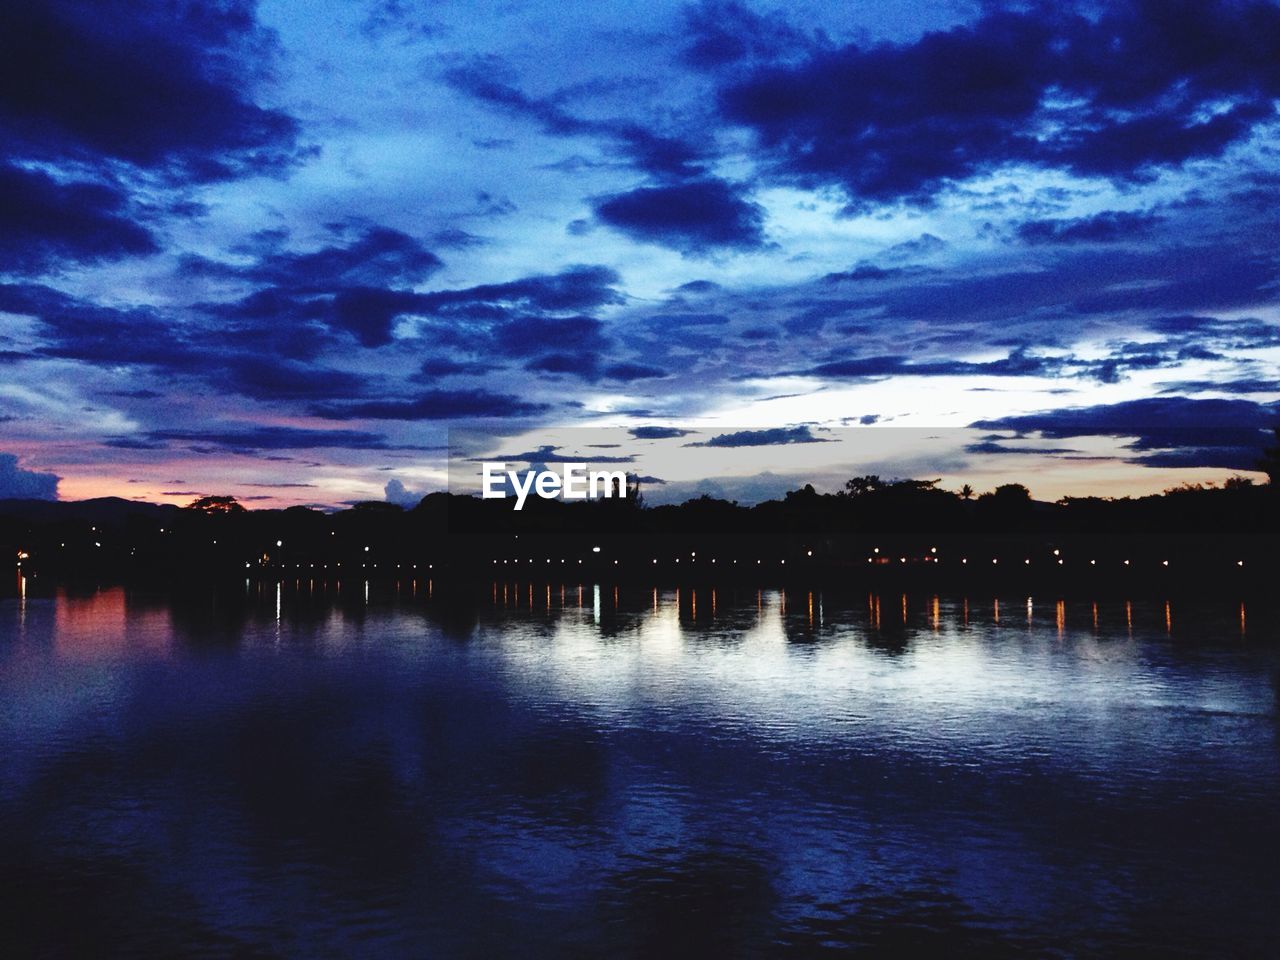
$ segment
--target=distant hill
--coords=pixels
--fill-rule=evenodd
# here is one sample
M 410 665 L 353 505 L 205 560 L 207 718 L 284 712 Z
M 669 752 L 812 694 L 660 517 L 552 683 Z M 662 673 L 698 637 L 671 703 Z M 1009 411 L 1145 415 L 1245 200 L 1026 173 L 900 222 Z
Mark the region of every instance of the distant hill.
M 179 514 L 181 507 L 129 500 L 117 497 L 103 497 L 77 501 L 52 501 L 32 499 L 0 499 L 0 517 L 24 520 L 37 523 L 48 523 L 64 521 L 80 521 L 107 526 L 114 526 L 135 517 L 162 520 Z

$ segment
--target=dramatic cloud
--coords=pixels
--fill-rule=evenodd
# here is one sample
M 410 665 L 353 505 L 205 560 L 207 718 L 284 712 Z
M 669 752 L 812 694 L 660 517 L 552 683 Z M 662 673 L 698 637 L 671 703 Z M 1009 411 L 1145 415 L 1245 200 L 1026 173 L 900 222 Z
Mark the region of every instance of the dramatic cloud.
M 840 185 L 853 201 L 926 200 L 945 186 L 1010 165 L 1022 164 L 1131 181 L 1193 159 L 1218 156 L 1275 116 L 1274 101 L 1280 94 L 1280 8 L 1266 1 L 1131 0 L 1101 6 L 1092 18 L 1065 6 L 1033 5 L 1022 11 L 991 10 L 974 23 L 925 34 L 914 42 L 818 47 L 805 60 L 758 67 L 721 89 L 720 102 L 724 118 L 752 129 L 768 154 L 773 176 L 803 186 Z
M 668 375 L 666 371 L 651 365 L 636 363 L 621 362 L 607 365 L 601 369 L 605 378 L 625 382 L 630 382 L 639 380 L 660 378 Z
M 1018 237 L 1024 241 L 1033 244 L 1054 243 L 1105 242 L 1125 240 L 1145 235 L 1163 219 L 1156 215 L 1128 212 L 1108 211 L 1088 217 L 1073 219 L 1027 221 L 1018 227 Z
M 551 408 L 549 404 L 527 401 L 515 396 L 478 389 L 450 391 L 436 390 L 425 392 L 411 399 L 318 405 L 312 409 L 316 416 L 339 420 L 362 419 L 433 421 L 471 418 L 486 419 L 499 419 L 524 417 L 545 412 Z
M 716 435 L 704 442 L 692 442 L 685 446 L 735 448 L 733 447 L 751 447 L 830 442 L 828 439 L 813 436 L 810 426 L 802 425 L 785 428 L 770 428 L 754 430 L 746 430 Z
M 0 163 L 0 272 L 40 272 L 63 261 L 88 262 L 156 252 L 160 248 L 150 231 L 129 218 L 127 197 L 119 190 L 103 184 L 79 182 L 60 183 L 47 174 Z
M 559 312 L 583 310 L 625 302 L 623 296 L 614 287 L 621 279 L 615 271 L 602 266 L 574 266 L 554 275 L 538 275 L 502 283 L 485 284 L 462 289 L 438 291 L 420 295 L 414 304 L 420 312 L 446 317 L 486 320 L 505 317 L 508 310 Z
M 272 40 L 256 25 L 252 3 L 236 0 L 213 4 L 187 2 L 139 4 L 121 0 L 53 0 L 36 4 L 6 3 L 0 16 L 0 136 L 11 155 L 46 160 L 91 160 L 106 157 L 196 180 L 215 180 L 246 173 L 278 170 L 294 160 L 297 125 L 291 116 L 255 105 L 249 87 Z
M 717 179 L 705 179 L 687 183 L 640 188 L 601 199 L 594 208 L 598 219 L 640 240 L 665 245 L 689 254 L 700 254 L 715 249 L 756 249 L 764 244 L 762 208 L 744 199 L 736 187 Z
M 645 440 L 656 440 L 678 438 L 688 435 L 691 431 L 682 429 L 655 425 L 630 428 L 629 432 L 634 439 Z
M 899 268 L 884 268 L 869 264 L 861 264 L 848 270 L 829 273 L 824 276 L 823 280 L 828 283 L 837 283 L 882 280 L 895 277 L 904 272 Z
M 778 14 L 762 15 L 733 0 L 705 0 L 686 9 L 687 29 L 693 39 L 684 52 L 685 61 L 698 68 L 721 68 L 744 60 L 767 61 L 804 49 L 807 44 L 805 38 Z
M 1134 460 L 1151 466 L 1203 466 L 1245 470 L 1255 469 L 1273 427 L 1280 423 L 1280 403 L 1264 404 L 1244 400 L 1194 399 L 1183 397 L 1162 397 L 1078 408 L 1069 408 L 975 422 L 973 428 L 1016 431 L 1018 435 L 1034 434 L 1054 440 L 1093 436 L 1134 437 L 1128 448 L 1142 454 Z
M 53 474 L 28 470 L 19 466 L 18 457 L 12 454 L 0 453 L 0 498 L 54 500 L 58 499 L 58 487 L 61 478 Z
M 369 227 L 345 245 L 332 245 L 305 253 L 274 251 L 265 254 L 257 263 L 243 271 L 243 275 L 254 280 L 292 288 L 320 289 L 418 282 L 441 267 L 443 262 L 417 240 L 400 231 L 382 227 Z
M 1064 367 L 1063 361 L 1044 357 L 1028 356 L 1024 351 L 1017 351 L 1003 359 L 986 362 L 971 362 L 946 360 L 936 361 L 914 361 L 908 356 L 880 356 L 837 361 L 821 364 L 803 372 L 812 376 L 845 379 L 874 379 L 892 376 L 955 376 L 976 375 L 999 376 L 1028 376 L 1054 374 Z
M 841 424 L 884 422 L 905 426 L 1045 416 L 1035 441 L 986 438 L 987 452 L 1078 459 L 1051 431 L 1085 429 L 1128 443 L 1126 484 L 1168 483 L 1167 467 L 1210 463 L 1242 468 L 1275 409 L 1277 262 L 1280 6 L 1259 0 L 861 5 L 714 0 L 672 5 L 410 5 L 379 0 L 350 16 L 321 17 L 297 0 L 141 3 L 52 0 L 0 9 L 0 448 L 29 453 L 77 489 L 125 495 L 256 482 L 313 483 L 334 505 L 367 498 L 395 475 L 410 487 L 438 470 L 445 428 L 489 450 L 500 435 L 537 449 L 536 430 L 608 423 L 648 453 L 698 440 L 712 447 L 683 453 L 737 462 L 776 445 L 822 443 Z M 1178 431 L 1122 433 L 1110 414 L 1164 416 Z M 840 457 L 839 444 L 791 448 L 807 461 Z M 694 489 L 655 464 L 671 497 Z M 690 436 L 680 425 L 746 424 L 712 431 Z M 289 487 L 267 486 L 263 495 L 287 506 Z M 177 466 L 195 453 L 208 477 Z M 1140 396 L 1172 407 L 1128 408 Z
M 172 369 L 199 369 L 201 358 L 155 310 L 147 307 L 116 309 L 85 302 L 40 284 L 0 285 L 0 312 L 36 317 L 42 323 L 45 340 L 34 351 L 48 356 L 110 364 L 152 364 Z
M 267 247 L 252 264 L 242 266 L 189 255 L 182 260 L 181 270 L 187 276 L 234 279 L 263 285 L 233 305 L 211 304 L 207 307 L 212 314 L 228 313 L 257 327 L 276 327 L 282 322 L 296 328 L 309 323 L 322 322 L 335 331 L 349 333 L 364 347 L 380 347 L 392 342 L 391 331 L 398 317 L 421 308 L 421 295 L 392 285 L 417 283 L 443 266 L 442 261 L 413 238 L 389 228 L 374 227 L 364 230 L 347 243 L 331 245 L 303 253 L 278 249 L 278 235 L 254 238 Z M 281 332 L 277 329 L 270 334 L 278 338 Z
M 188 444 L 194 450 L 208 449 L 247 453 L 274 450 L 341 448 L 372 450 L 384 450 L 394 448 L 381 435 L 362 431 L 348 430 L 333 430 L 272 426 L 257 426 L 248 428 L 229 427 L 203 430 L 157 430 L 149 433 L 142 442 L 160 445 L 172 443 Z M 130 438 L 120 438 L 127 443 Z
M 549 134 L 562 137 L 594 136 L 610 143 L 617 153 L 639 169 L 659 177 L 686 177 L 702 174 L 704 155 L 687 141 L 657 133 L 634 121 L 613 119 L 586 119 L 574 115 L 553 100 L 534 97 L 493 77 L 493 63 L 483 63 L 475 66 L 452 69 L 445 78 L 455 89 L 514 114 L 534 120 Z
M 1173 394 L 1182 395 L 1194 393 L 1216 392 L 1234 394 L 1267 394 L 1280 393 L 1280 381 L 1275 378 L 1264 379 L 1254 378 L 1235 380 L 1202 380 L 1194 381 L 1184 380 L 1159 384 L 1160 394 Z

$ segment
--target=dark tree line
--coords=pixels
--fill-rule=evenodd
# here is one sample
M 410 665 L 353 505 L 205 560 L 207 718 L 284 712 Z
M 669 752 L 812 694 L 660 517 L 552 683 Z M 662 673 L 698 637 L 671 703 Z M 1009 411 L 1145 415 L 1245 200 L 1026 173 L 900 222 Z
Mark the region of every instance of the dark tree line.
M 268 571 L 330 576 L 383 576 L 477 564 L 603 562 L 592 547 L 605 545 L 604 558 L 672 557 L 717 544 L 725 556 L 826 557 L 834 560 L 864 560 L 868 543 L 883 542 L 891 552 L 915 555 L 942 541 L 973 547 L 995 541 L 1015 543 L 1006 549 L 1025 552 L 1083 537 L 1179 540 L 1193 553 L 1207 539 L 1244 538 L 1268 551 L 1280 527 L 1275 449 L 1269 451 L 1271 485 L 1236 477 L 1221 486 L 1185 485 L 1159 495 L 1129 498 L 1069 497 L 1055 503 L 1036 502 L 1022 484 L 1009 483 L 978 495 L 967 485 L 955 492 L 940 488 L 939 481 L 855 476 L 837 493 L 820 493 L 808 484 L 778 499 L 749 506 L 705 495 L 676 505 L 647 506 L 634 487 L 624 497 L 572 503 L 531 497 L 519 513 L 511 502 L 433 492 L 411 509 L 370 501 L 332 514 L 299 506 L 283 510 L 247 510 L 231 497 L 205 497 L 184 508 L 111 500 L 57 503 L 0 501 L 0 547 L 28 570 L 162 573 L 194 571 L 256 575 Z

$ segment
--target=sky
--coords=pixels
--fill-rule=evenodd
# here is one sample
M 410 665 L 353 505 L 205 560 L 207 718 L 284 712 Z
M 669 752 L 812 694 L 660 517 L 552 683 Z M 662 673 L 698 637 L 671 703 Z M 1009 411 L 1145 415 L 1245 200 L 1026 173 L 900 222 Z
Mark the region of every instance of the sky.
M 706 492 L 751 501 L 812 481 L 827 490 L 860 473 L 940 478 L 946 487 L 1025 481 L 1036 497 L 1141 494 L 1250 472 L 1280 414 L 1277 215 L 1280 210 L 1280 5 L 1269 0 L 1156 0 L 1099 3 L 903 2 L 423 2 L 0 0 L 0 496 L 76 499 L 107 495 L 183 504 L 203 494 L 233 495 L 251 506 L 338 506 L 369 498 L 408 503 L 449 483 L 449 464 L 507 457 L 530 463 L 603 458 L 644 476 L 653 502 Z

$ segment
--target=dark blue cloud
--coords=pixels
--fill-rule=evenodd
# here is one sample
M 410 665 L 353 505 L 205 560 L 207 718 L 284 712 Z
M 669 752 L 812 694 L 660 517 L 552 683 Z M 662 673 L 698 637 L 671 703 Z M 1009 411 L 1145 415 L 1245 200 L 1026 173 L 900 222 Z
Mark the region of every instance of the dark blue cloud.
M 629 432 L 634 439 L 647 440 L 653 440 L 679 438 L 687 435 L 692 431 L 670 427 L 653 425 L 630 428 Z
M 754 129 L 776 178 L 805 186 L 840 185 L 853 201 L 926 200 L 944 186 L 1011 164 L 1029 164 L 1129 182 L 1196 158 L 1215 157 L 1274 117 L 1274 101 L 1280 94 L 1280 9 L 1264 0 L 1132 0 L 1100 6 L 1091 17 L 1065 6 L 1032 5 L 1022 10 L 989 9 L 977 22 L 926 34 L 911 43 L 815 47 L 807 58 L 754 68 L 722 87 L 719 106 L 726 120 Z
M 721 289 L 721 286 L 713 281 L 702 279 L 685 282 L 675 289 L 682 293 L 703 294 L 713 293 Z
M 454 227 L 436 231 L 430 238 L 433 243 L 441 247 L 453 249 L 465 249 L 486 246 L 491 242 L 484 237 L 474 234 L 462 229 Z
M 603 336 L 601 321 L 589 316 L 571 316 L 565 317 L 522 314 L 494 326 L 491 330 L 493 348 L 503 355 L 527 357 L 550 351 L 562 355 L 570 353 L 580 356 L 586 351 L 603 349 L 606 342 Z
M 586 381 L 593 382 L 604 379 L 626 382 L 667 376 L 667 371 L 651 365 L 631 362 L 604 363 L 601 354 L 589 352 L 551 352 L 537 357 L 525 363 L 525 370 L 554 374 L 572 375 Z
M 1057 374 L 1064 368 L 1064 361 L 1056 358 L 1033 356 L 1019 350 L 1002 359 L 982 362 L 951 360 L 917 361 L 906 355 L 887 355 L 832 361 L 798 372 L 833 379 L 875 379 L 893 376 L 953 376 L 976 375 L 999 376 L 1040 376 Z
M 760 206 L 744 199 L 740 188 L 712 177 L 688 182 L 639 188 L 599 199 L 595 206 L 595 214 L 601 221 L 622 231 L 635 239 L 670 247 L 687 254 L 700 254 L 719 249 L 752 250 L 765 245 L 763 229 L 764 211 Z
M 12 454 L 0 453 L 0 498 L 11 498 L 53 500 L 58 499 L 58 487 L 61 478 L 54 474 L 25 469 L 19 465 L 18 457 Z
M 136 3 L 126 0 L 50 0 L 39 3 L 7 2 L 0 9 L 0 139 L 9 155 L 56 161 L 96 162 L 108 158 L 194 180 L 215 180 L 247 173 L 280 170 L 296 158 L 297 123 L 285 113 L 255 105 L 251 88 L 272 40 L 256 23 L 251 1 L 229 0 L 214 4 L 180 1 L 162 4 Z
M 242 271 L 243 275 L 255 281 L 293 288 L 330 289 L 351 286 L 384 286 L 418 282 L 443 266 L 442 260 L 416 240 L 400 231 L 384 227 L 368 227 L 346 244 L 336 244 L 305 253 L 274 251 L 264 254 L 256 264 Z
M 46 340 L 33 352 L 44 355 L 104 364 L 155 364 L 171 369 L 199 369 L 203 358 L 175 333 L 173 326 L 150 307 L 115 309 L 85 302 L 40 284 L 0 284 L 0 311 L 36 317 L 42 325 Z
M 1152 466 L 1199 466 L 1254 470 L 1274 426 L 1280 421 L 1280 405 L 1233 399 L 1196 399 L 1184 397 L 1156 397 L 1105 405 L 1063 409 L 975 422 L 971 426 L 978 429 L 1015 431 L 1017 435 L 1037 434 L 1049 439 L 1067 439 L 1092 436 L 1133 437 L 1127 448 L 1137 453 L 1134 462 Z
M 406 314 L 417 312 L 421 299 L 420 295 L 407 291 L 365 287 L 339 290 L 334 296 L 332 302 L 331 325 L 354 335 L 361 345 L 367 347 L 380 347 L 392 342 L 392 331 L 397 318 Z
M 655 315 L 649 322 L 654 325 L 663 328 L 677 328 L 707 326 L 722 326 L 730 323 L 730 318 L 723 313 L 707 312 L 694 313 L 686 312 L 670 312 Z
M 1280 392 L 1280 380 L 1274 377 L 1270 378 L 1253 377 L 1233 380 L 1226 379 L 1206 380 L 1185 380 L 1166 382 L 1158 385 L 1160 394 L 1174 394 L 1181 395 L 1210 392 L 1246 395 L 1251 394 L 1268 394 Z
M 684 139 L 658 133 L 632 121 L 621 119 L 588 119 L 573 115 L 554 98 L 537 98 L 495 77 L 504 67 L 487 60 L 481 63 L 449 70 L 444 79 L 453 87 L 479 100 L 514 114 L 532 119 L 551 135 L 563 137 L 590 136 L 608 141 L 618 154 L 639 169 L 654 176 L 681 178 L 700 175 L 704 172 L 705 154 Z
M 1162 248 L 1100 250 L 1069 247 L 1033 270 L 1012 268 L 993 271 L 933 276 L 849 303 L 853 306 L 877 306 L 894 318 L 1000 325 L 1038 313 L 1043 316 L 1106 315 L 1131 309 L 1164 316 L 1174 311 L 1203 311 L 1260 305 L 1273 301 L 1272 287 L 1280 270 L 1251 237 L 1217 243 L 1196 242 Z
M 336 429 L 330 430 L 267 425 L 246 427 L 228 426 L 196 430 L 155 430 L 136 438 L 124 437 L 106 441 L 111 446 L 148 449 L 145 444 L 160 445 L 179 444 L 190 445 L 192 449 L 247 453 L 271 450 L 342 448 L 365 450 L 381 450 L 394 449 L 382 435 L 364 431 Z
M 544 355 L 531 360 L 524 365 L 527 370 L 557 374 L 572 374 L 588 380 L 598 379 L 598 358 L 593 354 L 580 354 L 556 352 Z
M 1155 331 L 1174 335 L 1189 343 L 1209 343 L 1221 349 L 1257 349 L 1280 346 L 1280 325 L 1254 317 L 1238 317 L 1226 318 L 1189 314 L 1153 318 L 1149 323 L 1150 328 Z
M 1032 244 L 1094 242 L 1111 242 L 1131 239 L 1149 234 L 1154 227 L 1164 219 L 1156 214 L 1118 211 L 1106 211 L 1087 217 L 1072 219 L 1042 220 L 1027 221 L 1019 225 L 1017 232 L 1019 239 Z
M 252 321 L 265 321 L 277 338 L 281 323 L 294 328 L 309 321 L 322 321 L 332 328 L 352 335 L 364 347 L 380 347 L 391 342 L 395 319 L 420 307 L 419 295 L 397 287 L 418 282 L 442 267 L 442 261 L 415 239 L 397 230 L 370 226 L 345 243 L 334 244 L 304 253 L 283 250 L 278 246 L 284 237 L 273 233 L 259 236 L 256 261 L 244 267 L 190 255 L 182 259 L 180 271 L 183 275 L 217 277 L 269 285 L 259 288 L 233 305 L 209 304 L 211 313 L 228 313 Z
M 560 312 L 591 309 L 607 305 L 624 303 L 624 298 L 615 287 L 620 281 L 618 274 L 609 268 L 597 266 L 573 266 L 557 274 L 532 276 L 509 282 L 479 285 L 462 289 L 438 291 L 422 295 L 417 304 L 420 311 L 441 316 L 472 316 L 487 319 L 502 317 L 512 308 L 550 312 Z
M 896 277 L 903 272 L 902 268 L 884 268 L 869 264 L 860 264 L 847 271 L 828 273 L 822 279 L 828 283 L 856 282 L 861 281 L 882 280 Z
M 259 400 L 315 400 L 349 398 L 364 395 L 369 387 L 368 378 L 317 364 L 308 364 L 259 356 L 233 356 L 220 360 L 210 358 L 212 379 L 239 394 Z
M 40 171 L 26 170 L 0 162 L 0 273 L 40 273 L 65 261 L 90 262 L 156 252 L 160 248 L 151 232 L 132 218 L 127 196 L 117 188 L 100 183 L 60 182 Z
M 807 443 L 832 442 L 827 439 L 814 436 L 809 425 L 747 430 L 715 435 L 705 442 L 691 442 L 685 446 L 732 448 L 784 445 Z
M 471 374 L 482 374 L 491 373 L 498 369 L 495 365 L 479 362 L 466 362 L 446 357 L 434 357 L 423 361 L 420 367 L 418 379 L 426 381 L 452 376 Z
M 779 14 L 761 15 L 734 0 L 704 0 L 686 9 L 686 28 L 691 39 L 683 54 L 685 61 L 701 69 L 723 68 L 744 60 L 767 61 L 805 49 L 807 40 Z
M 362 395 L 367 387 L 367 379 L 335 369 L 312 359 L 322 346 L 314 342 L 306 349 L 291 350 L 284 331 L 256 332 L 233 326 L 223 331 L 175 324 L 161 312 L 147 307 L 117 309 L 86 302 L 39 284 L 0 285 L 0 310 L 38 318 L 45 336 L 34 355 L 69 359 L 106 367 L 143 366 L 166 376 L 195 378 L 217 388 L 264 400 L 321 400 Z M 133 391 L 134 399 L 156 398 L 157 391 Z
M 1068 455 L 1081 453 L 1077 450 L 1072 448 L 1023 447 L 1011 446 L 996 439 L 986 439 L 965 446 L 965 452 L 976 454 L 993 454 L 997 455 L 1008 454 Z
M 667 376 L 668 372 L 658 367 L 647 364 L 631 362 L 621 362 L 605 365 L 601 371 L 605 378 L 625 382 L 630 382 L 643 379 L 653 379 Z
M 438 342 L 475 350 L 494 350 L 519 356 L 538 351 L 537 339 L 579 345 L 597 337 L 599 322 L 589 317 L 562 318 L 557 314 L 623 302 L 615 286 L 619 278 L 613 271 L 599 267 L 572 267 L 553 275 L 538 275 L 507 282 L 461 289 L 423 292 L 385 286 L 320 287 L 325 262 L 338 262 L 349 275 L 422 273 L 435 270 L 436 257 L 404 238 L 390 247 L 369 247 L 362 241 L 348 248 L 332 248 L 300 266 L 292 255 L 251 269 L 274 274 L 283 270 L 310 280 L 309 284 L 264 287 L 232 303 L 203 305 L 210 317 L 229 317 L 243 322 L 246 332 L 275 340 L 292 356 L 304 356 L 327 344 L 323 337 L 317 337 L 316 325 L 353 337 L 363 347 L 376 348 L 391 344 L 396 323 L 406 315 L 442 321 L 429 331 Z M 354 256 L 357 247 L 374 259 Z
M 1125 270 L 1129 282 L 1115 282 L 1110 289 L 1081 296 L 1073 302 L 1074 309 L 1081 313 L 1110 314 L 1128 310 L 1220 309 L 1253 306 L 1274 300 L 1273 286 L 1279 271 L 1273 257 L 1264 252 L 1218 246 L 1195 246 L 1164 249 L 1115 262 L 1113 267 L 1100 266 L 1113 276 L 1117 270 Z M 1150 278 L 1151 283 L 1142 286 L 1133 281 L 1141 277 Z
M 465 389 L 452 391 L 430 390 L 410 399 L 323 404 L 314 406 L 311 411 L 317 416 L 334 420 L 368 419 L 433 421 L 457 419 L 499 419 L 525 417 L 547 412 L 550 408 L 548 404 L 526 400 L 513 395 L 495 393 L 481 389 Z

